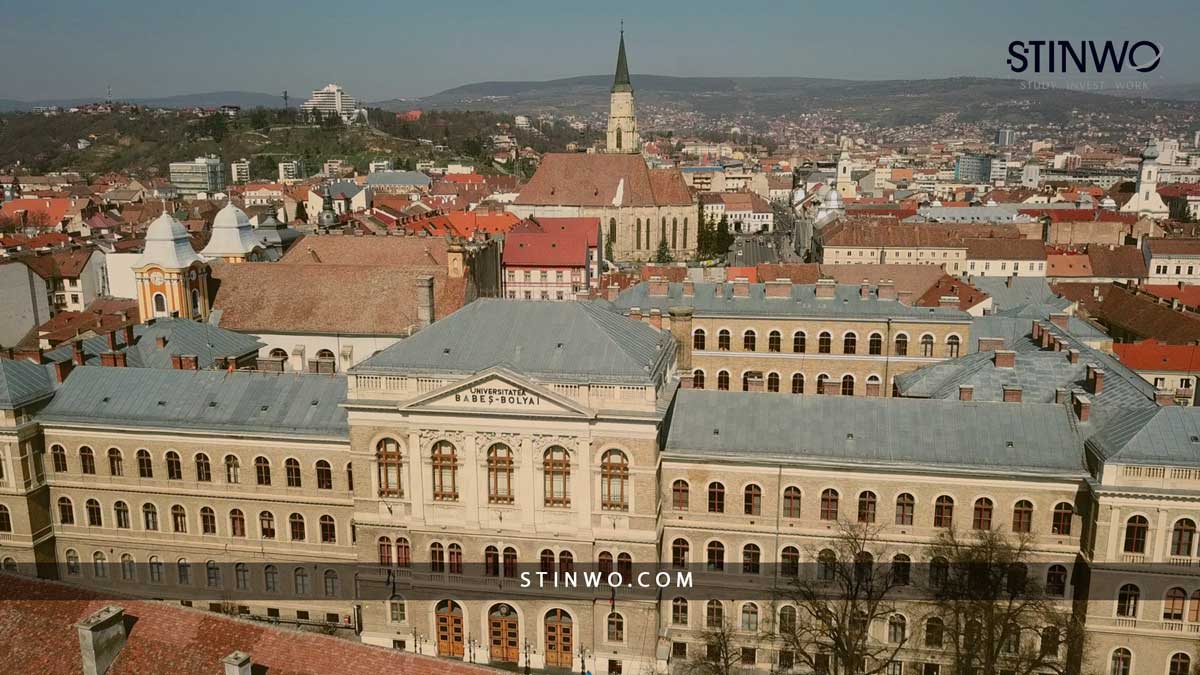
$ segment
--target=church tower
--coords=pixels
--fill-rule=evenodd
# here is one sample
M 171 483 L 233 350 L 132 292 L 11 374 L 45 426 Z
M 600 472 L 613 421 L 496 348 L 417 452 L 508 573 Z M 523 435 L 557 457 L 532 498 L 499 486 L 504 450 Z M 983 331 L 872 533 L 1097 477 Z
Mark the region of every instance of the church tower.
M 607 130 L 606 151 L 610 153 L 640 153 L 640 144 L 634 107 L 633 90 L 630 80 L 622 29 L 621 33 L 616 70 L 610 100 L 610 113 Z
M 209 312 L 209 289 L 210 269 L 207 261 L 198 255 L 192 247 L 187 229 L 166 210 L 148 227 L 142 256 L 132 265 L 137 287 L 140 321 L 144 322 L 154 318 L 180 317 L 200 321 L 207 320 Z

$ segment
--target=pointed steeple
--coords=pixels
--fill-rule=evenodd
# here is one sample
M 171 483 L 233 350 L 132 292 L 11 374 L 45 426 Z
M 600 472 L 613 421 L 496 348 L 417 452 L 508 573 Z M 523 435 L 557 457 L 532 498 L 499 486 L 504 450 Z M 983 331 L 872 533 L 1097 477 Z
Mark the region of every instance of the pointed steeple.
M 623 91 L 632 91 L 623 36 L 623 21 L 620 35 L 619 50 L 612 92 Z

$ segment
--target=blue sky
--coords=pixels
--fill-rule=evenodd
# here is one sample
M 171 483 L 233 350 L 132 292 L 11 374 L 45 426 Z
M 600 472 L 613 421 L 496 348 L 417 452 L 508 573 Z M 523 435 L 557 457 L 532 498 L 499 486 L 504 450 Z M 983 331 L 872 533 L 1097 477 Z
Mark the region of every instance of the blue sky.
M 116 97 L 139 97 L 226 90 L 277 92 L 287 88 L 294 98 L 333 80 L 365 100 L 427 95 L 460 84 L 489 80 L 547 79 L 612 71 L 619 20 L 624 17 L 632 72 L 684 76 L 765 75 L 884 79 L 963 75 L 1012 76 L 1005 63 L 1009 41 L 1040 39 L 1153 40 L 1163 47 L 1162 66 L 1146 77 L 1153 83 L 1200 81 L 1200 42 L 1191 35 L 1200 18 L 1200 4 L 1192 0 L 1092 0 L 1088 2 L 959 2 L 859 0 L 855 2 L 644 0 L 639 2 L 371 0 L 328 2 L 265 0 L 105 0 L 0 0 L 0 98 L 31 99 L 102 96 L 109 82 Z

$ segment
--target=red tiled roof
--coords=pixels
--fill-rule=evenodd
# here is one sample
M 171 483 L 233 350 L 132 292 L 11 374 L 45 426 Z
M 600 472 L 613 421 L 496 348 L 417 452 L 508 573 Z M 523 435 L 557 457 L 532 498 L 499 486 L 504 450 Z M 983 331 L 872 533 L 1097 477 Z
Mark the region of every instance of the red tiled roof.
M 1200 285 L 1176 284 L 1143 284 L 1139 288 L 1158 297 L 1175 300 L 1179 300 L 1185 305 L 1191 307 L 1200 307 Z
M 276 675 L 377 675 L 381 673 L 401 673 L 408 675 L 493 675 L 497 671 L 465 663 L 427 657 L 315 633 L 286 630 L 205 611 L 159 602 L 118 598 L 63 584 L 0 573 L 0 632 L 7 638 L 0 643 L 0 663 L 10 664 L 4 672 L 54 675 L 83 672 L 76 623 L 111 604 L 124 608 L 126 619 L 136 619 L 107 675 L 211 675 L 222 672 L 221 659 L 237 650 L 250 654 L 256 670 Z
M 1158 193 L 1164 197 L 1173 197 L 1200 196 L 1200 184 L 1196 183 L 1175 183 L 1158 187 Z
M 1047 268 L 1046 275 L 1052 277 L 1088 277 L 1093 276 L 1089 257 L 1084 253 L 1056 253 L 1047 256 Z
M 1164 238 L 1147 238 L 1146 243 L 1149 250 L 1152 255 L 1200 255 L 1200 239 Z
M 514 201 L 518 205 L 634 206 L 691 205 L 691 195 L 677 169 L 649 169 L 641 155 L 611 154 L 547 153 L 533 176 Z
M 846 218 L 822 229 L 820 235 L 824 246 L 831 247 L 964 247 L 964 239 L 996 237 L 1010 239 L 1018 239 L 1022 236 L 1016 226 L 1001 224 L 918 223 L 902 223 L 893 218 Z
M 506 236 L 504 244 L 503 262 L 506 267 L 585 267 L 588 263 L 588 246 L 586 236 L 580 236 L 578 232 L 560 231 L 537 232 L 533 231 L 511 232 Z
M 1139 218 L 1134 214 L 1125 214 L 1100 208 L 1090 209 L 1053 209 L 1032 207 L 1018 210 L 1020 213 L 1038 217 L 1047 217 L 1053 223 L 1076 222 L 1119 222 L 1128 224 L 1135 223 Z
M 69 278 L 78 277 L 88 262 L 93 252 L 91 248 L 81 249 L 61 249 L 42 254 L 23 256 L 18 259 L 24 262 L 42 278 L 48 280 L 59 278 Z
M 26 222 L 41 221 L 35 224 L 47 226 L 56 226 L 60 224 L 72 206 L 72 200 L 68 198 L 53 198 L 45 199 L 23 198 L 13 200 L 0 205 L 0 218 L 21 218 L 21 211 L 25 213 Z
M 687 276 L 687 267 L 678 265 L 661 265 L 647 264 L 642 267 L 640 271 L 640 277 L 642 281 L 646 281 L 653 277 L 662 277 L 671 282 L 679 283 L 685 280 Z
M 1088 246 L 1087 250 L 1094 276 L 1107 277 L 1118 279 L 1136 279 L 1145 278 L 1147 271 L 1145 259 L 1141 250 L 1135 246 L 1114 246 L 1110 247 L 1094 244 Z
M 510 232 L 551 232 L 555 231 L 568 232 L 585 238 L 589 247 L 598 247 L 599 239 L 600 219 L 589 217 L 544 217 L 540 218 L 531 218 L 517 223 L 511 228 Z
M 1180 345 L 1164 344 L 1152 338 L 1144 341 L 1129 343 L 1114 343 L 1113 348 L 1120 361 L 1129 368 L 1136 370 L 1154 371 L 1195 372 L 1200 369 L 1200 345 Z
M 980 260 L 1045 260 L 1047 255 L 1043 241 L 1027 239 L 970 238 L 965 240 L 968 258 Z

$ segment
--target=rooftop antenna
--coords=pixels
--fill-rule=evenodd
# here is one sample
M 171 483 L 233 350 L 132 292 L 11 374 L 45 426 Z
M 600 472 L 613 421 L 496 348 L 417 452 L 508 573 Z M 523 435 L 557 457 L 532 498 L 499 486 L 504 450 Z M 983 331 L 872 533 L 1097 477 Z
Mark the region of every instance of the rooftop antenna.
M 288 92 L 285 88 L 282 93 L 282 96 L 284 104 L 285 111 L 288 107 L 289 97 Z
M 112 88 L 110 82 L 107 86 L 107 94 L 106 103 L 111 105 L 112 101 Z

